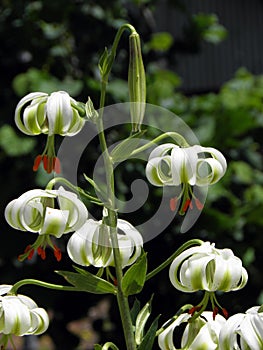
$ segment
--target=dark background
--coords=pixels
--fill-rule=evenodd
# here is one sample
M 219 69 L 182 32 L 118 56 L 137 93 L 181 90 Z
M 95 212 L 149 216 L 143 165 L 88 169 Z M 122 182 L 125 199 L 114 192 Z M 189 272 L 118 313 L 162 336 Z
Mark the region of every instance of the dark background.
M 141 36 L 147 77 L 147 102 L 167 108 L 177 114 L 193 129 L 202 145 L 218 148 L 227 158 L 228 170 L 222 181 L 210 188 L 205 208 L 198 221 L 190 231 L 183 235 L 179 233 L 179 219 L 175 220 L 164 233 L 145 245 L 149 261 L 149 270 L 153 269 L 189 238 L 199 238 L 215 242 L 218 248 L 231 248 L 237 256 L 241 257 L 249 275 L 248 285 L 241 291 L 228 293 L 220 296 L 220 302 L 230 313 L 243 312 L 248 308 L 263 302 L 262 285 L 262 234 L 263 218 L 262 129 L 263 125 L 262 102 L 263 88 L 262 65 L 263 3 L 259 0 L 227 0 L 149 1 L 145 0 L 81 1 L 14 1 L 2 0 L 0 7 L 0 138 L 1 196 L 0 267 L 2 284 L 12 284 L 22 278 L 37 278 L 52 282 L 64 283 L 53 271 L 59 269 L 71 269 L 71 263 L 65 253 L 61 263 L 57 263 L 50 251 L 45 261 L 34 259 L 30 262 L 18 263 L 17 256 L 35 239 L 34 234 L 15 231 L 6 224 L 3 214 L 7 203 L 29 189 L 46 186 L 49 177 L 41 171 L 35 174 L 31 171 L 34 157 L 42 151 L 45 137 L 27 137 L 17 130 L 14 123 L 14 110 L 20 98 L 32 91 L 50 92 L 60 90 L 68 91 L 72 97 L 85 102 L 90 95 L 97 109 L 100 85 L 97 64 L 105 46 L 110 47 L 119 26 L 127 22 L 133 24 Z M 33 349 L 92 349 L 92 342 L 114 341 L 122 350 L 121 328 L 115 301 L 110 297 L 101 298 L 95 295 L 64 293 L 29 286 L 20 289 L 50 311 L 52 322 L 46 336 Z M 144 304 L 154 292 L 152 319 L 160 313 L 160 325 L 174 314 L 183 303 L 197 303 L 202 295 L 178 293 L 170 284 L 166 270 L 156 278 L 148 282 L 138 299 Z M 107 104 L 128 101 L 127 75 L 128 57 L 128 35 L 123 35 L 108 86 Z M 130 162 L 128 176 L 118 178 L 118 188 L 126 190 L 129 198 L 128 177 L 144 177 L 144 165 Z M 148 215 L 156 210 L 154 204 L 159 192 L 152 190 L 148 205 L 141 209 L 140 215 Z M 90 153 L 92 162 L 97 159 L 96 144 Z M 64 236 L 58 243 L 63 251 L 68 237 Z M 126 130 L 118 130 L 117 136 L 124 139 Z M 116 130 L 108 138 L 116 138 Z M 136 215 L 128 220 L 136 221 Z M 95 209 L 89 208 L 96 217 Z

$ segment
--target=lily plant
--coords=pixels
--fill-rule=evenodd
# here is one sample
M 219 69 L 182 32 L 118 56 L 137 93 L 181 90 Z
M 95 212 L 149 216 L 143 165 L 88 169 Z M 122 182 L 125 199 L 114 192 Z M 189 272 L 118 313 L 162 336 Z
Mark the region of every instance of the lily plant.
M 4 284 L 0 285 L 0 344 L 2 350 L 6 349 L 8 341 L 12 341 L 12 335 L 23 336 L 33 334 L 37 335 L 47 331 L 49 322 L 47 312 L 41 308 L 30 298 L 17 292 L 25 285 L 34 285 L 53 290 L 113 295 L 116 299 L 122 324 L 123 337 L 127 350 L 151 350 L 155 345 L 164 350 L 189 349 L 247 349 L 262 349 L 263 335 L 262 307 L 250 309 L 245 314 L 239 313 L 228 318 L 228 311 L 217 301 L 221 294 L 240 290 L 248 282 L 248 274 L 240 259 L 228 248 L 218 249 L 212 242 L 204 242 L 198 238 L 187 241 L 170 255 L 155 269 L 148 271 L 147 254 L 144 249 L 146 237 L 138 226 L 120 217 L 121 209 L 116 198 L 116 165 L 138 155 L 143 159 L 147 159 L 145 174 L 150 186 L 169 188 L 171 212 L 184 215 L 194 207 L 201 211 L 205 204 L 196 194 L 194 187 L 202 188 L 211 186 L 220 181 L 227 171 L 226 157 L 218 150 L 192 143 L 176 130 L 161 133 L 153 139 L 142 139 L 145 129 L 144 118 L 147 114 L 146 95 L 146 80 L 139 34 L 131 24 L 124 24 L 119 28 L 110 50 L 105 49 L 98 63 L 101 81 L 100 100 L 94 104 L 88 96 L 86 103 L 74 100 L 66 91 L 59 91 L 48 94 L 44 92 L 32 92 L 20 100 L 15 111 L 15 122 L 20 131 L 30 136 L 47 135 L 47 144 L 42 154 L 36 156 L 33 166 L 33 171 L 39 171 L 41 165 L 47 173 L 63 173 L 63 160 L 58 158 L 55 152 L 55 135 L 74 138 L 88 122 L 95 126 L 99 141 L 101 158 L 103 163 L 104 184 L 84 174 L 87 185 L 83 188 L 77 186 L 61 175 L 51 179 L 44 189 L 30 189 L 6 205 L 5 214 L 6 221 L 15 230 L 32 233 L 36 238 L 18 258 L 21 263 L 38 255 L 44 260 L 46 256 L 46 249 L 51 248 L 58 262 L 62 260 L 62 253 L 56 242 L 65 234 L 69 235 L 66 251 L 73 264 L 73 271 L 55 271 L 66 280 L 64 285 L 52 283 L 37 279 L 23 279 L 10 285 Z M 129 47 L 128 82 L 130 102 L 129 119 L 125 123 L 130 125 L 130 135 L 116 145 L 110 145 L 105 135 L 105 107 L 106 89 L 120 39 L 125 30 L 129 32 Z M 158 315 L 148 327 L 147 322 L 152 312 L 152 298 L 143 306 L 134 296 L 140 293 L 150 279 L 166 268 L 172 285 L 179 291 L 187 294 L 203 291 L 204 295 L 199 304 L 176 305 L 176 298 L 172 304 L 174 316 L 160 326 Z M 105 344 L 94 344 L 94 350 L 119 350 L 121 345 L 110 341 Z M 101 211 L 101 218 L 92 217 L 93 206 Z M 184 332 L 176 332 L 183 324 Z M 135 301 L 132 307 L 131 296 Z

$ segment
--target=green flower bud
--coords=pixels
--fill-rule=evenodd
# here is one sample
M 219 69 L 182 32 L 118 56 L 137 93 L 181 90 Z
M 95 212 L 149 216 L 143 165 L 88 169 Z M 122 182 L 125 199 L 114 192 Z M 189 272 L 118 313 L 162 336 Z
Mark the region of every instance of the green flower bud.
M 130 58 L 129 63 L 128 82 L 130 99 L 130 110 L 132 126 L 132 132 L 140 131 L 140 127 L 143 120 L 144 115 L 145 111 L 146 91 L 146 81 L 144 68 L 141 51 L 140 38 L 137 33 L 132 33 L 129 38 L 129 54 Z

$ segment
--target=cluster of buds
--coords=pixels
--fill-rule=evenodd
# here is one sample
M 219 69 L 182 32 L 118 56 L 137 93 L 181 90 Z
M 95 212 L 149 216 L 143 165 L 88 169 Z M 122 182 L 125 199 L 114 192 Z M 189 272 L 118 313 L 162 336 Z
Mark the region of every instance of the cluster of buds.
M 76 263 L 83 266 L 87 266 L 92 265 L 96 267 L 101 267 L 114 266 L 113 246 L 110 232 L 111 228 L 102 222 L 90 219 L 70 237 L 67 247 L 69 257 Z M 122 267 L 128 266 L 135 262 L 140 255 L 143 244 L 143 240 L 141 235 L 129 222 L 119 219 L 117 221 L 117 236 L 121 259 Z
M 11 294 L 7 294 L 11 291 L 12 287 L 11 285 L 0 285 L 0 333 L 3 333 L 0 341 L 1 349 L 5 349 L 9 339 L 14 335 L 18 336 L 31 335 L 33 334 L 38 335 L 44 333 L 47 329 L 49 325 L 49 320 L 47 312 L 43 308 L 39 308 L 35 302 L 30 298 L 24 295 L 19 294 L 15 295 Z
M 156 147 L 150 154 L 146 168 L 146 175 L 149 182 L 156 186 L 180 186 L 180 192 L 178 196 L 172 198 L 170 202 L 171 210 L 175 211 L 180 205 L 179 213 L 183 215 L 189 209 L 193 208 L 193 203 L 200 211 L 203 207 L 203 203 L 193 194 L 192 186 L 197 186 L 202 187 L 214 184 L 222 178 L 226 171 L 227 166 L 226 161 L 222 153 L 215 149 L 210 147 L 203 147 L 198 145 L 182 148 L 172 143 L 168 143 Z
M 24 254 L 20 255 L 19 260 L 32 259 L 35 250 L 43 260 L 46 256 L 45 251 L 46 246 L 50 246 L 54 250 L 54 254 L 58 262 L 61 258 L 61 252 L 57 246 L 52 242 L 51 237 L 59 238 L 65 233 L 72 232 L 80 228 L 85 222 L 88 216 L 88 212 L 85 205 L 75 194 L 61 187 L 57 190 L 47 190 L 37 189 L 31 190 L 23 194 L 18 198 L 11 201 L 7 206 L 5 210 L 5 217 L 10 226 L 18 230 L 38 233 L 39 235 L 35 242 L 31 245 L 27 247 Z
M 33 170 L 37 171 L 42 161 L 47 174 L 53 171 L 60 174 L 60 163 L 55 154 L 54 135 L 68 136 L 72 136 L 80 132 L 85 122 L 83 117 L 85 114 L 85 108 L 84 108 L 64 91 L 59 91 L 49 94 L 38 92 L 31 93 L 22 98 L 18 104 L 15 111 L 15 122 L 20 131 L 28 135 L 34 136 L 41 134 L 47 134 L 47 141 L 46 146 L 42 154 L 37 156 L 34 163 Z

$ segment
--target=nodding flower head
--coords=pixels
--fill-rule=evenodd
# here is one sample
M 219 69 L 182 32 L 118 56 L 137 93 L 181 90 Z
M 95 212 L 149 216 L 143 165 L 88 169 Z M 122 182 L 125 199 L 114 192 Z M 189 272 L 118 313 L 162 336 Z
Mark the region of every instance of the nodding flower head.
M 34 136 L 41 134 L 47 134 L 47 141 L 46 146 L 42 154 L 37 156 L 34 163 L 33 170 L 36 171 L 42 161 L 47 174 L 53 171 L 60 173 L 60 164 L 55 154 L 54 135 L 71 136 L 75 135 L 82 129 L 84 122 L 85 109 L 76 101 L 63 91 L 57 91 L 59 92 L 54 92 L 49 95 L 45 93 L 39 92 L 30 93 L 20 100 L 15 111 L 15 122 L 20 131 L 28 135 Z
M 215 149 L 210 147 L 203 147 L 198 145 L 182 148 L 172 143 L 168 143 L 156 147 L 150 154 L 146 168 L 146 175 L 150 183 L 156 186 L 182 186 L 179 195 L 172 198 L 170 202 L 171 210 L 175 211 L 180 203 L 179 213 L 183 215 L 187 210 L 195 205 L 200 210 L 204 207 L 199 199 L 194 196 L 192 188 L 194 186 L 202 187 L 214 184 L 220 180 L 225 173 L 227 166 L 226 161 L 222 153 Z
M 71 236 L 68 243 L 67 249 L 69 256 L 74 262 L 83 266 L 87 266 L 92 265 L 96 267 L 101 267 L 114 266 L 113 246 L 110 234 L 110 227 L 100 221 L 96 221 L 89 219 L 86 223 Z M 137 260 L 140 255 L 143 244 L 143 240 L 141 235 L 129 222 L 119 219 L 117 221 L 117 238 L 120 251 L 122 266 L 123 267 L 130 265 Z
M 224 317 L 219 314 L 214 321 L 212 312 L 205 311 L 201 316 L 190 322 L 189 321 L 191 316 L 187 313 L 183 313 L 178 316 L 176 316 L 165 323 L 162 327 L 163 331 L 159 334 L 158 338 L 158 342 L 160 349 L 165 350 L 171 349 L 174 350 L 178 349 L 179 350 L 189 349 L 194 350 L 206 349 L 209 350 L 214 350 L 218 349 L 219 334 L 222 327 L 226 321 Z M 181 343 L 179 347 L 175 347 L 174 340 L 180 336 L 180 332 L 178 332 L 178 336 L 175 337 L 176 328 L 180 326 L 185 323 L 185 328 L 181 337 Z
M 42 259 L 45 259 L 45 249 L 47 245 L 51 246 L 58 261 L 61 259 L 61 253 L 57 246 L 52 242 L 51 237 L 59 238 L 65 233 L 74 231 L 81 227 L 87 219 L 88 215 L 86 207 L 80 199 L 74 193 L 67 191 L 62 187 L 57 190 L 50 190 L 34 189 L 22 194 L 19 198 L 15 199 L 8 204 L 5 210 L 5 217 L 10 226 L 18 230 L 38 233 L 39 235 L 35 243 L 27 247 L 24 254 L 20 255 L 19 260 L 23 260 L 26 258 L 31 259 L 36 249 Z
M 179 290 L 185 292 L 193 292 L 201 290 L 204 290 L 208 292 L 223 291 L 225 292 L 237 290 L 243 288 L 247 282 L 248 276 L 247 272 L 242 265 L 242 261 L 233 254 L 232 250 L 228 249 L 217 249 L 214 245 L 209 242 L 204 242 L 199 246 L 191 247 L 180 254 L 174 259 L 170 267 L 169 274 L 170 280 L 174 287 Z
M 11 285 L 0 285 L 0 332 L 2 336 L 0 340 L 1 349 L 6 349 L 7 344 L 12 335 L 20 336 L 36 334 L 37 335 L 44 333 L 47 329 L 49 325 L 49 320 L 47 312 L 43 308 L 39 308 L 35 302 L 30 298 L 24 295 L 19 294 L 15 295 L 11 294 L 8 294 L 12 287 Z
M 231 349 L 244 350 L 250 349 L 257 350 L 261 350 L 263 347 L 263 313 L 260 306 L 256 306 L 247 310 L 246 313 L 239 313 L 232 316 L 228 319 L 223 327 L 222 327 L 219 338 L 219 350 L 233 350 Z

